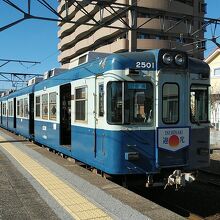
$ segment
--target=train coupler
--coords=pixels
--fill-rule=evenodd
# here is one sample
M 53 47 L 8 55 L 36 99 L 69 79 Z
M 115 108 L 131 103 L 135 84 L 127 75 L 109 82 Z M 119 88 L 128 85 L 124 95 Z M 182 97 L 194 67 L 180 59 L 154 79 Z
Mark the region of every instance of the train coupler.
M 152 175 L 148 175 L 147 177 L 147 181 L 145 185 L 147 188 L 154 187 L 159 187 L 164 186 L 164 183 L 160 181 L 161 182 L 156 182 L 153 180 L 153 176 Z
M 168 186 L 175 186 L 176 191 L 177 190 L 181 187 L 184 187 L 186 184 L 186 182 L 190 182 L 189 183 L 194 181 L 195 179 L 195 178 L 192 173 L 184 173 L 180 170 L 176 170 L 168 177 L 167 182 L 164 188 L 165 190 L 167 187 Z

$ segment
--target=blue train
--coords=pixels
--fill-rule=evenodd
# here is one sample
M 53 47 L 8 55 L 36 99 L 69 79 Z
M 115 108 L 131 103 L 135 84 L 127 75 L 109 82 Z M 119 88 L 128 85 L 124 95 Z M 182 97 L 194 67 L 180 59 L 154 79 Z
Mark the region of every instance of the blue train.
M 210 83 L 209 66 L 202 61 L 189 57 L 185 52 L 174 50 L 161 49 L 148 51 L 113 54 L 101 54 L 93 52 L 90 60 L 71 69 L 28 86 L 20 90 L 7 94 L 2 94 L 0 100 L 0 126 L 13 132 L 35 141 L 111 175 L 142 175 L 146 180 L 146 186 L 154 186 L 159 184 L 180 186 L 194 179 L 193 172 L 199 168 L 209 166 L 209 89 Z

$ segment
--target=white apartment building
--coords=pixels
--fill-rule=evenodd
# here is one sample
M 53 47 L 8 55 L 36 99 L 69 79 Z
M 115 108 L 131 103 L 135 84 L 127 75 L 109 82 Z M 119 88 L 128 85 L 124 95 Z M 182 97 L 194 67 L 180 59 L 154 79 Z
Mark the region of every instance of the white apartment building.
M 71 68 L 71 62 L 76 58 L 88 51 L 93 51 L 105 53 L 109 53 L 151 49 L 160 48 L 174 48 L 184 50 L 192 54 L 192 56 L 199 58 L 203 58 L 204 44 L 196 44 L 192 43 L 204 37 L 203 22 L 203 18 L 206 11 L 206 5 L 203 0 L 112 0 L 98 0 L 94 1 L 86 0 L 77 1 L 69 0 L 59 0 L 58 13 L 63 17 L 69 19 L 76 23 L 59 22 L 59 27 L 58 36 L 60 40 L 58 47 L 60 52 L 58 59 L 63 68 Z M 89 23 L 94 25 L 87 25 L 84 23 Z M 128 29 L 128 24 L 132 29 Z M 81 3 L 78 6 L 76 2 Z

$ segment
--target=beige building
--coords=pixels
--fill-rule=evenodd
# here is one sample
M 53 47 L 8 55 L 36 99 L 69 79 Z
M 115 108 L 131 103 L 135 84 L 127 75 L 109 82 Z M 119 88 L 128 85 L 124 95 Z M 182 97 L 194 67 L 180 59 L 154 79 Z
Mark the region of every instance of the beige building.
M 205 60 L 209 65 L 210 66 L 211 90 L 211 94 L 210 98 L 211 104 L 211 122 L 215 124 L 218 129 L 219 129 L 220 117 L 220 50 L 218 47 L 214 52 L 209 55 Z
M 203 22 L 203 18 L 206 11 L 206 5 L 203 0 L 115 0 L 101 0 L 95 1 L 81 0 L 78 6 L 76 1 L 66 0 L 58 0 L 60 3 L 58 7 L 58 12 L 62 17 L 66 17 L 75 23 L 71 23 L 59 22 L 59 27 L 58 36 L 60 40 L 58 45 L 59 53 L 58 60 L 64 68 L 71 68 L 71 64 L 75 58 L 89 51 L 94 51 L 108 53 L 141 50 L 160 48 L 171 48 L 182 49 L 190 53 L 194 56 L 199 58 L 203 58 L 204 44 L 200 43 L 196 44 L 192 43 L 199 39 L 203 39 L 204 35 L 204 30 L 196 32 L 198 29 L 202 29 Z M 110 8 L 109 3 L 115 2 Z M 89 22 L 92 25 L 84 25 Z M 127 28 L 132 26 L 132 29 Z

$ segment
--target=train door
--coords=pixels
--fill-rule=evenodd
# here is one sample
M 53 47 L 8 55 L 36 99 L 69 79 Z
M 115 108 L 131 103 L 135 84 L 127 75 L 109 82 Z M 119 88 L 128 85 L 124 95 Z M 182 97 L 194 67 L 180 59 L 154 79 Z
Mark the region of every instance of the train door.
M 30 93 L 32 94 L 29 94 L 29 134 L 32 136 L 34 136 L 34 93 Z
M 104 159 L 105 152 L 104 147 L 104 135 L 103 131 L 105 114 L 104 109 L 104 96 L 105 92 L 104 85 L 104 81 L 103 77 L 98 77 L 96 80 L 96 93 L 95 98 L 96 96 L 95 103 L 95 109 L 94 113 L 95 123 L 95 133 L 94 131 L 95 137 L 95 141 L 94 145 L 95 147 L 94 151 L 96 159 L 100 162 Z
M 16 128 L 16 98 L 14 98 L 13 101 L 13 107 L 14 111 L 12 112 L 14 112 L 13 123 L 13 127 Z
M 71 84 L 66 84 L 61 86 L 60 87 L 60 145 L 62 145 L 66 147 L 71 147 Z
M 186 72 L 181 72 L 177 70 L 167 71 L 159 74 L 158 95 L 158 130 L 157 134 L 158 146 L 158 165 L 161 167 L 175 166 L 179 165 L 182 166 L 187 164 L 187 146 L 189 146 L 189 135 L 190 133 L 188 125 L 188 118 L 189 108 L 188 101 L 189 97 L 188 90 L 188 77 Z

